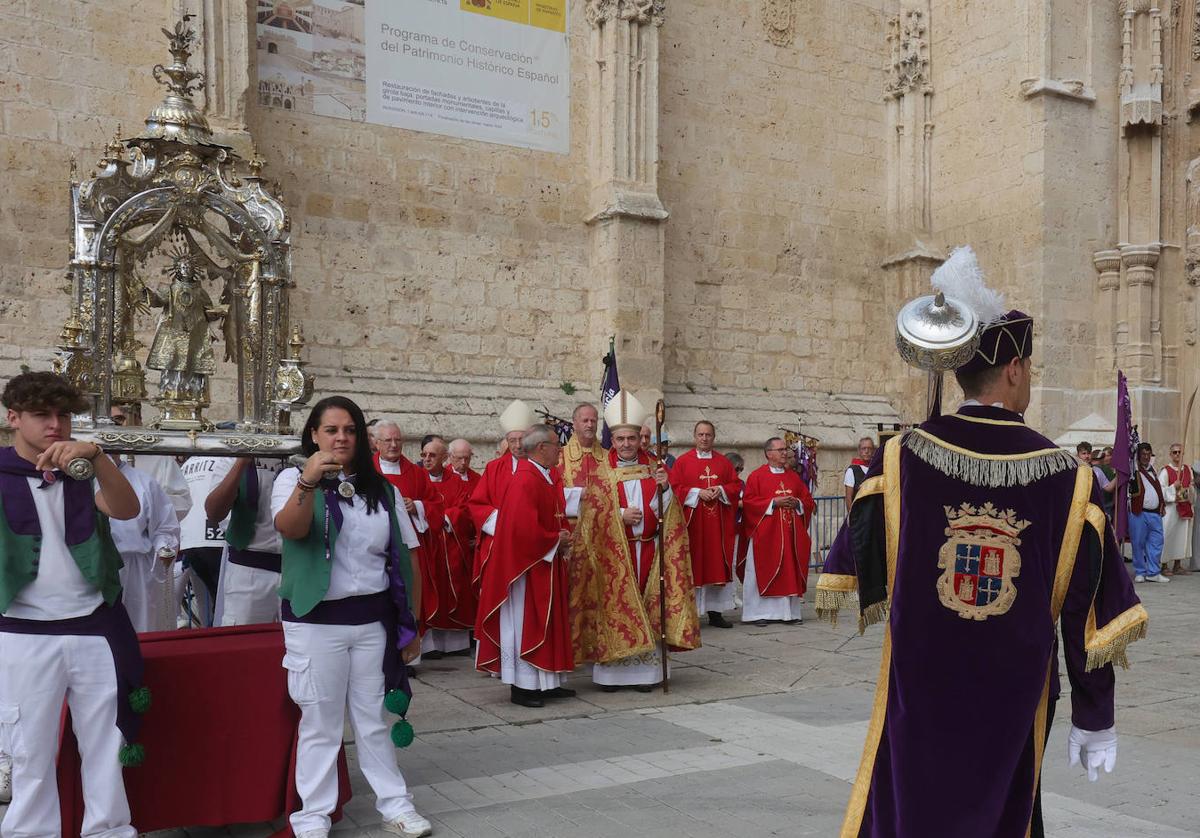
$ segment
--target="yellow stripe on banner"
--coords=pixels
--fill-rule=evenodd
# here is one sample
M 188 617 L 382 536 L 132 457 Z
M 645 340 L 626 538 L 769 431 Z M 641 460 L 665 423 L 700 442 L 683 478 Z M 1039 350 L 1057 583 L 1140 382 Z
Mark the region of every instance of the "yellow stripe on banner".
M 885 623 L 883 645 L 872 714 L 862 756 L 841 830 L 841 838 L 856 838 L 860 832 L 868 798 L 887 708 L 890 674 L 891 650 L 890 620 Z M 893 590 L 898 554 L 900 527 L 900 468 L 901 436 L 896 436 L 886 441 L 884 455 L 884 508 L 885 518 L 888 604 Z
M 884 479 L 882 475 L 877 475 L 866 479 L 860 485 L 855 495 L 855 503 L 861 498 L 863 498 L 884 492 Z
M 1036 711 L 1033 729 L 1034 745 L 1034 774 L 1033 778 L 1034 800 L 1036 801 L 1040 779 L 1040 773 L 1044 752 L 1048 710 L 1048 696 L 1052 664 L 1048 666 L 1043 691 Z M 1032 816 L 1032 808 L 1030 820 L 1025 833 L 1026 838 L 1031 838 Z
M 1076 481 L 1056 568 L 1051 604 L 1051 615 L 1053 623 L 1057 624 L 1073 572 L 1084 525 L 1087 519 L 1087 514 L 1094 476 L 1090 467 L 1080 467 L 1077 471 Z

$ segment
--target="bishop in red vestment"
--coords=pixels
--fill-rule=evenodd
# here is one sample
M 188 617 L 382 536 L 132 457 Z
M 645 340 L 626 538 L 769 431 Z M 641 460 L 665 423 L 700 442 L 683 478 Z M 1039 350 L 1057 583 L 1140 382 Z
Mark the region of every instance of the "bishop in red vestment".
M 710 625 L 726 628 L 733 626 L 720 613 L 734 607 L 732 582 L 735 562 L 736 518 L 740 488 L 740 483 L 732 463 L 723 455 L 714 451 L 715 425 L 702 420 L 694 426 L 695 449 L 678 456 L 671 469 L 671 483 L 674 494 L 681 499 L 687 524 L 698 610 L 707 613 Z
M 471 494 L 468 503 L 469 513 L 479 538 L 475 553 L 472 580 L 478 594 L 482 568 L 490 553 L 498 512 L 506 493 L 508 486 L 516 472 L 518 463 L 524 456 L 521 441 L 527 429 L 537 422 L 531 409 L 520 400 L 514 400 L 501 415 L 500 421 L 507 450 L 486 465 L 480 481 Z
M 749 475 L 743 497 L 742 543 L 746 549 L 739 562 L 739 574 L 745 583 L 742 621 L 763 624 L 767 621 L 802 622 L 800 601 L 806 590 L 811 541 L 808 529 L 815 503 L 805 483 L 795 471 L 785 467 L 787 446 L 782 439 L 775 437 L 767 441 L 764 449 L 768 462 Z
M 564 556 L 571 539 L 563 484 L 556 468 L 560 450 L 556 435 L 545 425 L 528 429 L 521 444 L 528 456 L 519 460 L 498 511 L 491 548 L 482 565 L 480 602 L 476 628 L 478 669 L 498 675 L 510 687 L 512 703 L 532 707 L 542 707 L 545 699 L 574 696 L 574 691 L 562 686 L 565 674 L 574 669 L 569 610 L 569 578 Z

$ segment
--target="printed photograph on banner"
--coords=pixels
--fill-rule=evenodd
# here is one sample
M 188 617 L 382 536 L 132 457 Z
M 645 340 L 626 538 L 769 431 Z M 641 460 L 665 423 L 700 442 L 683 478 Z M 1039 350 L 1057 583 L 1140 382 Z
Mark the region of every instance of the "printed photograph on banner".
M 264 106 L 358 121 L 366 120 L 366 65 L 364 35 L 364 0 L 316 0 L 306 3 L 286 3 L 273 0 L 258 0 L 257 48 L 259 72 L 259 103 Z

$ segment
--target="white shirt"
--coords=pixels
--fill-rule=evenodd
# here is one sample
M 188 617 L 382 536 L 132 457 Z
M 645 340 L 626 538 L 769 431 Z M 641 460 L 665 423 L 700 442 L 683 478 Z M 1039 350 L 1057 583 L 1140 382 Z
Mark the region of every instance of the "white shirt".
M 259 482 L 259 495 L 253 535 L 246 549 L 252 551 L 276 554 L 281 553 L 281 539 L 274 527 L 274 516 L 272 508 L 272 490 L 276 476 L 282 468 L 282 463 L 255 459 L 255 466 Z M 211 471 L 210 492 L 229 474 L 236 462 L 235 458 L 221 457 Z M 228 527 L 229 516 L 227 516 L 221 531 Z
M 188 550 L 206 547 L 220 548 L 225 545 L 224 534 L 228 524 L 229 516 L 220 522 L 208 522 L 205 510 L 205 502 L 213 484 L 212 477 L 219 463 L 227 458 L 196 456 L 188 459 L 181 467 L 183 476 L 188 486 L 192 501 L 190 510 L 181 522 L 181 550 Z
M 111 519 L 111 531 L 114 543 L 122 556 L 153 556 L 163 549 L 178 553 L 180 540 L 180 526 L 175 507 L 161 485 L 150 475 L 122 461 L 119 466 L 120 471 L 134 490 L 140 503 L 139 515 L 127 520 Z
M 1157 510 L 1159 507 L 1159 496 L 1152 484 L 1139 467 L 1138 473 L 1143 493 L 1142 510 Z
M 343 524 L 338 533 L 333 552 L 329 586 L 323 600 L 333 600 L 379 592 L 387 589 L 389 584 L 386 570 L 387 550 L 390 538 L 390 518 L 385 507 L 380 505 L 374 514 L 368 514 L 366 499 L 357 493 L 349 504 L 338 501 L 343 514 Z M 272 516 L 277 515 L 289 501 L 298 481 L 300 470 L 294 467 L 283 470 L 275 479 L 271 495 Z M 409 549 L 416 549 L 420 543 L 405 514 L 398 514 L 397 518 L 403 540 Z M 323 526 L 323 522 L 315 521 L 312 526 Z
M 104 601 L 101 593 L 84 578 L 66 544 L 63 484 L 60 480 L 44 488 L 38 488 L 42 482 L 40 478 L 28 478 L 42 534 L 37 575 L 34 581 L 18 592 L 4 613 L 6 617 L 34 620 L 58 620 L 86 616 L 96 609 Z
M 159 484 L 172 503 L 177 519 L 181 521 L 189 514 L 194 503 L 189 486 L 178 463 L 173 456 L 163 455 L 135 455 L 133 465 L 152 478 Z
M 846 469 L 844 477 L 844 486 L 852 488 L 855 486 L 855 470 L 859 468 L 857 465 L 851 465 Z M 865 475 L 866 470 L 864 467 L 863 471 Z

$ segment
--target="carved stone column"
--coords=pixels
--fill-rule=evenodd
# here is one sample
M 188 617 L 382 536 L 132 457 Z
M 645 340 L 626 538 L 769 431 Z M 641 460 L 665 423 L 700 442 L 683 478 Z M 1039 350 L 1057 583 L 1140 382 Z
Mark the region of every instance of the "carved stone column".
M 1125 333 L 1124 345 L 1118 347 L 1120 365 L 1131 381 L 1141 384 L 1158 380 L 1157 362 L 1161 357 L 1161 337 L 1158 320 L 1152 313 L 1156 280 L 1156 269 L 1160 252 L 1159 244 L 1137 246 L 1124 244 L 1120 249 L 1120 258 L 1125 277 L 1126 297 L 1123 308 L 1127 315 L 1127 322 L 1118 324 L 1118 330 Z
M 1099 368 L 1106 374 L 1114 370 L 1116 365 L 1119 312 L 1118 303 L 1120 286 L 1121 252 L 1117 250 L 1104 250 L 1093 253 L 1093 262 L 1098 273 L 1098 285 L 1099 289 L 1097 311 L 1098 336 L 1097 345 Z
M 1120 94 L 1119 191 L 1118 195 L 1120 252 L 1124 276 L 1124 300 L 1121 308 L 1125 324 L 1118 323 L 1118 365 L 1127 373 L 1131 385 L 1162 384 L 1162 351 L 1160 302 L 1157 291 L 1156 274 L 1161 240 L 1163 83 L 1162 24 L 1159 0 L 1121 0 L 1122 24 L 1122 60 L 1118 86 Z
M 929 54 L 929 0 L 890 0 L 891 14 L 887 23 L 889 58 L 885 68 L 884 100 L 888 118 L 887 143 L 887 207 L 889 255 L 882 264 L 886 278 L 885 301 L 889 311 L 897 311 L 906 301 L 926 291 L 930 275 L 945 258 L 930 240 L 933 227 L 932 206 L 933 90 Z M 925 379 L 906 375 L 902 414 L 909 418 L 918 418 L 925 401 Z
M 586 0 L 585 13 L 590 26 L 589 109 L 589 150 L 590 210 L 585 220 L 591 227 L 591 260 L 594 282 L 591 298 L 591 334 L 598 354 L 608 334 L 616 334 L 622 384 L 636 389 L 662 391 L 663 377 L 664 240 L 662 224 L 668 214 L 658 195 L 658 32 L 664 21 L 665 0 Z
M 196 95 L 197 103 L 208 118 L 216 139 L 234 146 L 246 157 L 250 154 L 250 140 L 247 128 L 247 104 L 250 99 L 255 78 L 255 23 L 245 0 L 176 0 L 178 11 L 192 15 L 191 25 L 196 30 L 203 53 L 198 57 L 204 76 L 204 86 Z

